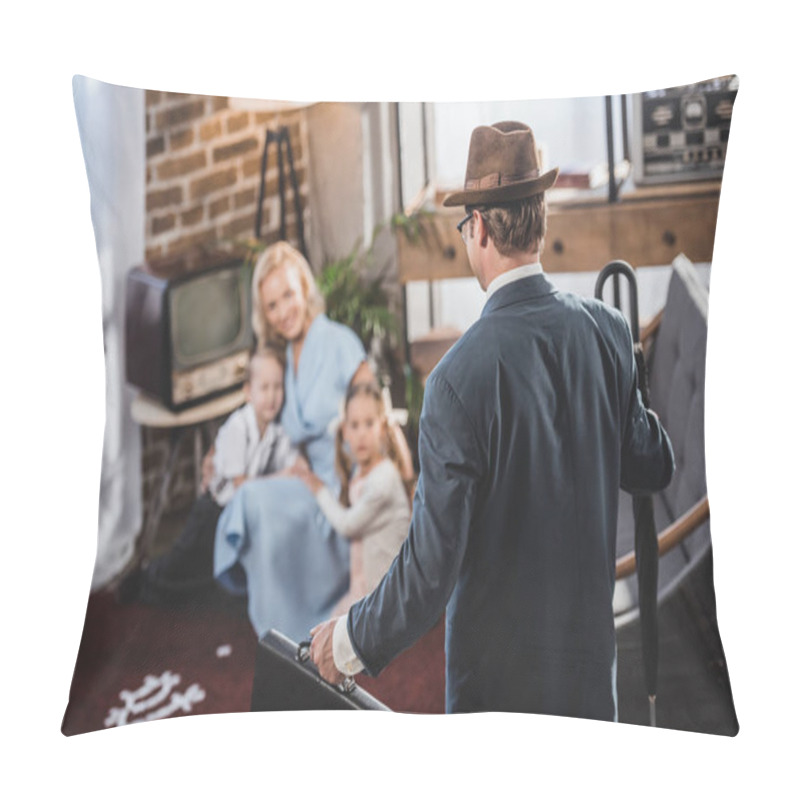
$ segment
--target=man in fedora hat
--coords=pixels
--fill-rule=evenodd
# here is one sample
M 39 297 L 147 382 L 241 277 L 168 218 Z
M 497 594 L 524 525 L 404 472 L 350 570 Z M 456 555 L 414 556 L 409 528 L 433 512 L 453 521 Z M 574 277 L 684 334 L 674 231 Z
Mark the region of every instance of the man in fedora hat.
M 488 710 L 533 712 L 609 720 L 616 719 L 616 653 L 612 599 L 615 581 L 615 544 L 619 488 L 655 492 L 668 484 L 674 471 L 671 444 L 656 417 L 644 407 L 638 392 L 631 335 L 623 316 L 600 302 L 560 292 L 544 276 L 539 259 L 545 232 L 544 191 L 554 184 L 558 169 L 541 173 L 532 129 L 518 122 L 503 122 L 473 130 L 464 189 L 445 198 L 445 206 L 465 205 L 467 214 L 459 225 L 472 269 L 488 297 L 482 314 L 440 362 L 427 380 L 419 437 L 420 472 L 409 537 L 380 586 L 343 616 L 314 628 L 311 655 L 324 677 L 335 682 L 362 669 L 373 675 L 433 626 L 446 606 L 446 708 L 448 712 Z

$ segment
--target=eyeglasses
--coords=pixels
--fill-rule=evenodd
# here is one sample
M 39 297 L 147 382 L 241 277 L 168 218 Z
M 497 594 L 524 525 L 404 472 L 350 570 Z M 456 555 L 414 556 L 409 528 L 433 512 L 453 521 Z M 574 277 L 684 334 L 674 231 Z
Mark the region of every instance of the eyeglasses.
M 467 222 L 471 221 L 472 215 L 472 211 L 469 212 L 457 225 L 456 227 L 462 239 L 462 241 L 466 243 L 464 228 Z

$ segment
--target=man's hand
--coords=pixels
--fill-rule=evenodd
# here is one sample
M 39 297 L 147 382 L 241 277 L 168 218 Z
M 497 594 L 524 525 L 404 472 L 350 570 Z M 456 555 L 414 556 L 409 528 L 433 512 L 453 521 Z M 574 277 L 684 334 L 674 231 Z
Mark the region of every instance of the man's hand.
M 333 656 L 333 632 L 337 619 L 335 618 L 318 625 L 311 630 L 312 642 L 311 640 L 310 657 L 317 667 L 321 676 L 330 683 L 339 684 L 343 682 L 346 676 L 337 669 Z

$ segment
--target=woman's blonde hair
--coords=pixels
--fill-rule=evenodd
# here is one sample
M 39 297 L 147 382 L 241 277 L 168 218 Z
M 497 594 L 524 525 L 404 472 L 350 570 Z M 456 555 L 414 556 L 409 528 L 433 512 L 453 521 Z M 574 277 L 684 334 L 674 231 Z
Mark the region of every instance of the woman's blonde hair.
M 352 384 L 349 388 L 345 398 L 344 410 L 346 418 L 347 409 L 352 399 L 358 396 L 365 396 L 373 398 L 378 405 L 380 418 L 384 427 L 384 439 L 383 443 L 386 456 L 390 459 L 402 477 L 403 469 L 400 455 L 389 431 L 389 423 L 381 391 L 377 384 L 371 381 Z M 337 427 L 336 442 L 336 470 L 341 483 L 340 502 L 346 507 L 350 506 L 349 495 L 350 482 L 355 464 L 348 454 L 344 439 L 344 418 Z
M 269 324 L 261 306 L 260 287 L 267 276 L 280 267 L 290 267 L 296 270 L 306 302 L 308 319 L 312 320 L 320 313 L 325 312 L 325 301 L 318 288 L 308 262 L 301 253 L 285 241 L 281 241 L 269 247 L 259 256 L 254 269 L 252 283 L 252 326 L 259 346 L 271 341 L 275 341 L 285 344 L 283 338 L 277 334 Z

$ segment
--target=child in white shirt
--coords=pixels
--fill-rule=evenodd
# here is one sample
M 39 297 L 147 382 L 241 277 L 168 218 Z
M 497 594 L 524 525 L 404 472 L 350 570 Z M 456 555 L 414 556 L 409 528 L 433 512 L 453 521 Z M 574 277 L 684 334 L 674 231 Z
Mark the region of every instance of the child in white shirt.
M 214 473 L 209 485 L 209 490 L 220 509 L 225 506 L 239 486 L 246 480 L 285 469 L 293 463 L 298 454 L 280 424 L 275 421 L 282 407 L 284 395 L 284 375 L 285 355 L 275 347 L 263 347 L 251 357 L 244 387 L 246 404 L 231 414 L 219 430 L 215 439 L 213 463 Z
M 234 411 L 220 428 L 215 439 L 214 473 L 208 490 L 194 502 L 183 531 L 169 551 L 130 573 L 117 588 L 117 598 L 122 602 L 168 603 L 213 586 L 213 554 L 216 525 L 223 508 L 244 481 L 287 470 L 298 458 L 298 453 L 277 421 L 284 399 L 285 354 L 283 350 L 267 345 L 256 350 L 249 361 L 244 383 L 245 405 Z
M 344 418 L 337 431 L 337 467 L 342 487 L 339 500 L 314 473 L 300 464 L 293 472 L 301 477 L 316 497 L 322 511 L 334 529 L 350 541 L 350 589 L 337 605 L 334 616 L 345 613 L 353 603 L 373 590 L 390 567 L 408 533 L 410 521 L 410 502 L 401 475 L 400 458 L 389 435 L 384 404 L 378 387 L 373 383 L 359 383 L 351 386 L 346 396 Z

